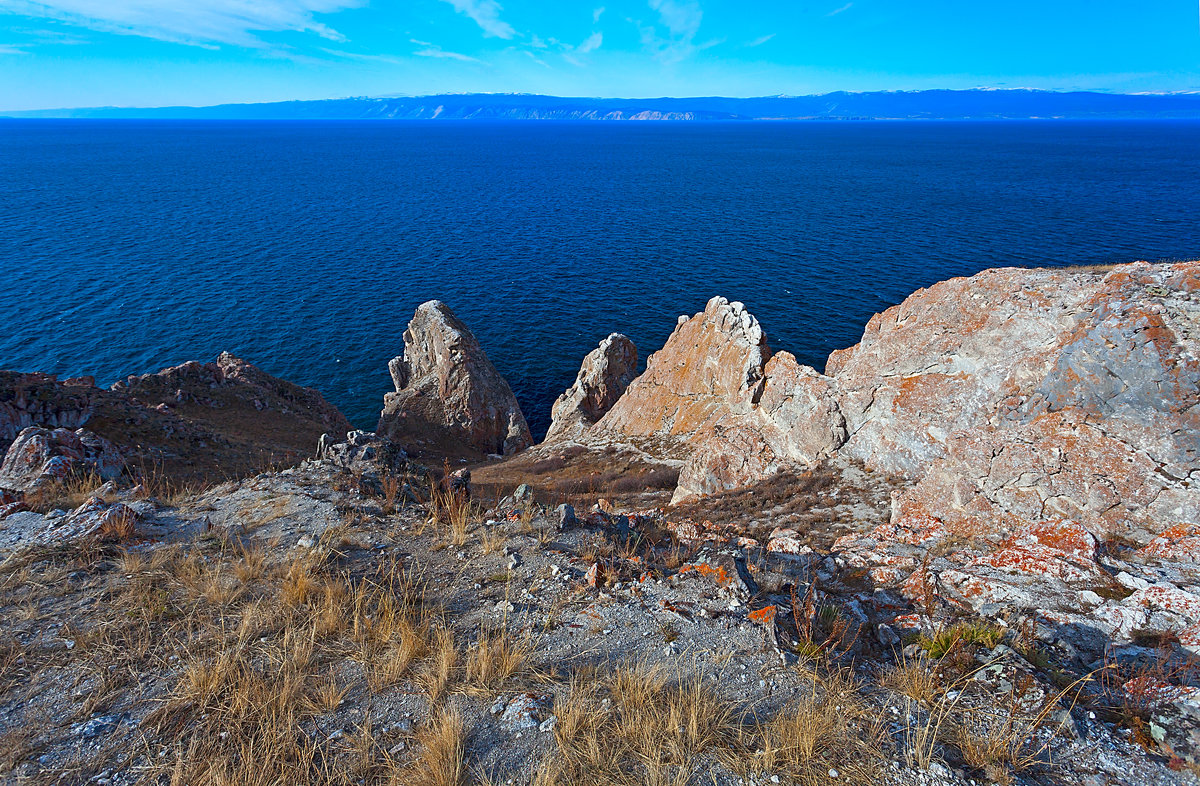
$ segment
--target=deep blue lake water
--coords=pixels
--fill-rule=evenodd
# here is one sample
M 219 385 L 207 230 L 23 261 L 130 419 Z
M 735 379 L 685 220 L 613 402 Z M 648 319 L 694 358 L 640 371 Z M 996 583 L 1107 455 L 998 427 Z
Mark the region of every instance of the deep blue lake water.
M 821 369 L 829 352 L 856 343 L 868 318 L 924 285 L 998 265 L 1059 265 L 1200 257 L 1200 122 L 886 122 L 707 124 L 90 121 L 0 120 L 0 368 L 96 375 L 100 383 L 229 350 L 279 376 L 318 388 L 358 424 L 371 428 L 390 381 L 385 363 L 401 351 L 403 330 L 418 302 L 442 298 L 469 324 L 512 385 L 535 431 L 546 428 L 551 401 L 572 381 L 582 357 L 612 330 L 630 334 L 644 356 L 662 345 L 680 313 L 695 313 L 714 293 L 744 301 L 763 324 L 771 345 Z

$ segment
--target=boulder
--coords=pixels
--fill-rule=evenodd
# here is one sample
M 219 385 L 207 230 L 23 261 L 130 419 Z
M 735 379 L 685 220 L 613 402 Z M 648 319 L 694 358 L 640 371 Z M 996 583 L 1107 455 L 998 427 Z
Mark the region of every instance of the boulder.
M 119 451 L 108 441 L 82 428 L 74 431 L 64 428 L 49 429 L 33 426 L 22 430 L 10 446 L 0 467 L 0 487 L 11 491 L 30 492 L 56 481 L 65 479 L 71 475 L 93 473 L 106 480 L 118 478 L 124 470 L 124 460 Z
M 65 517 L 54 521 L 42 532 L 36 536 L 35 541 L 44 545 L 50 545 L 87 538 L 122 540 L 132 535 L 141 515 L 134 507 L 122 503 L 108 504 L 98 497 L 92 497 Z
M 404 335 L 404 354 L 388 363 L 396 391 L 386 395 L 377 430 L 378 435 L 403 446 L 410 452 L 458 455 L 513 454 L 533 444 L 529 428 L 509 385 L 496 370 L 470 331 L 441 300 L 420 304 Z
M 585 357 L 574 384 L 555 401 L 552 410 L 552 421 L 544 442 L 553 442 L 576 438 L 604 416 L 620 398 L 636 375 L 638 356 L 637 348 L 629 338 L 619 333 L 612 333 Z

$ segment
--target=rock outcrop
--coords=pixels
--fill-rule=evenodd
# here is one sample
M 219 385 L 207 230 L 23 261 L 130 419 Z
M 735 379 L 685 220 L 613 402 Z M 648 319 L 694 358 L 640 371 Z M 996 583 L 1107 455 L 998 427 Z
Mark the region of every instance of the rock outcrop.
M 552 410 L 552 421 L 544 441 L 555 442 L 578 437 L 606 414 L 620 398 L 636 375 L 638 360 L 637 348 L 626 335 L 613 333 L 600 342 L 599 346 L 585 357 L 574 384 L 555 401 Z
M 1200 262 L 1158 266 L 1138 262 L 1108 272 L 1001 269 L 940 283 L 873 318 L 860 345 L 832 355 L 827 370 L 835 379 L 850 435 L 842 453 L 916 484 L 897 499 L 897 511 L 931 514 L 963 532 L 1020 528 L 1043 520 L 1070 519 L 1097 533 L 1125 535 L 1143 543 L 1173 523 L 1200 523 L 1200 492 L 1195 487 L 1200 447 Z
M 686 460 L 673 501 L 747 484 L 768 477 L 786 466 L 803 466 L 830 455 L 845 440 L 846 432 L 829 379 L 796 361 L 790 352 L 772 356 L 759 322 L 741 304 L 718 297 L 709 301 L 704 311 L 689 319 L 683 316 L 662 350 L 649 357 L 646 370 L 593 429 L 598 437 L 655 441 L 661 450 L 682 454 Z
M 419 305 L 404 335 L 404 354 L 393 359 L 388 365 L 396 390 L 386 395 L 376 433 L 402 447 L 411 454 L 476 455 L 515 453 L 533 444 L 529 428 L 509 385 L 497 371 L 469 329 L 440 301 L 434 300 Z
M 87 423 L 93 412 L 92 400 L 97 390 L 89 379 L 71 379 L 59 382 L 54 375 L 39 373 L 24 373 L 0 370 L 0 450 L 7 448 L 22 430 L 34 425 L 52 429 L 60 428 L 77 429 Z
M 353 429 L 346 418 L 318 392 L 270 375 L 250 363 L 224 351 L 213 363 L 188 362 L 143 376 L 130 376 L 114 385 L 113 390 L 123 393 L 148 406 L 203 413 L 207 410 L 231 410 L 246 414 L 255 413 L 254 418 L 269 421 L 284 418 L 291 422 L 290 428 L 304 432 L 306 449 L 313 447 L 322 432 L 344 433 Z
M 74 474 L 94 474 L 105 481 L 119 477 L 124 469 L 124 457 L 109 441 L 83 429 L 73 431 L 65 428 L 47 429 L 33 425 L 21 431 L 9 447 L 0 466 L 0 489 L 21 492 L 32 492 L 49 483 L 65 479 Z
M 652 442 L 657 450 L 686 459 L 674 500 L 750 484 L 789 466 L 803 467 L 838 452 L 910 487 L 896 499 L 897 514 L 932 515 L 963 532 L 1014 530 L 1049 519 L 1074 521 L 1094 532 L 1123 535 L 1144 543 L 1174 522 L 1200 523 L 1200 469 L 1200 262 L 1165 265 L 1132 264 L 1111 271 L 998 269 L 937 284 L 872 318 L 859 345 L 832 354 L 824 376 L 784 353 L 772 357 L 760 325 L 740 304 L 714 298 L 699 316 L 681 320 L 668 342 L 589 435 L 595 439 Z
M 771 354 L 758 321 L 740 303 L 714 296 L 702 311 L 691 318 L 680 317 L 677 327 L 661 350 L 648 357 L 646 371 L 631 383 L 625 393 L 596 426 L 599 431 L 630 438 L 655 438 L 668 445 L 685 443 L 713 421 L 733 409 L 744 409 L 750 406 L 761 391 L 764 365 Z

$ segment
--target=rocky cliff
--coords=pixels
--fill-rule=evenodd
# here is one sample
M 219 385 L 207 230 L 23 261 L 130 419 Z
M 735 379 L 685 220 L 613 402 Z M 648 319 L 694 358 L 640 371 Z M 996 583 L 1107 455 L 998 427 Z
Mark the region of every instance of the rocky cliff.
M 24 782 L 188 783 L 327 782 L 330 771 L 371 783 L 440 783 L 473 770 L 487 778 L 565 783 L 847 783 L 898 786 L 972 786 L 979 783 L 1200 785 L 1200 525 L 1196 511 L 1198 262 L 1095 270 L 998 270 L 934 285 L 872 319 L 860 344 L 831 356 L 824 375 L 769 347 L 762 327 L 743 305 L 716 298 L 677 328 L 635 380 L 636 349 L 614 334 L 587 357 L 575 382 L 556 403 L 550 443 L 437 479 L 381 437 L 437 458 L 516 449 L 529 441 L 516 401 L 468 330 L 437 301 L 418 308 L 396 361 L 379 435 L 355 432 L 293 466 L 186 493 L 114 478 L 113 450 L 239 470 L 252 443 L 314 436 L 339 419 L 317 394 L 282 383 L 229 356 L 128 380 L 110 391 L 42 375 L 6 375 L 0 393 L 0 431 L 13 441 L 0 472 L 21 494 L 0 493 L 0 739 L 0 771 Z M 82 499 L 50 482 L 71 463 L 100 475 Z M 472 490 L 483 474 L 499 467 L 510 473 Z
M 533 444 L 529 428 L 509 385 L 497 371 L 470 330 L 453 313 L 446 304 L 435 300 L 419 305 L 404 334 L 404 353 L 388 363 L 395 390 L 386 395 L 376 433 L 415 455 L 474 456 L 515 453 Z
M 1071 519 L 1097 531 L 1116 532 L 1145 543 L 1172 521 L 1200 522 L 1200 492 L 1193 488 L 1200 439 L 1198 263 L 1155 265 L 1140 263 L 1106 272 L 1002 269 L 941 283 L 872 318 L 859 345 L 831 355 L 824 376 L 784 353 L 772 356 L 761 327 L 742 305 L 715 298 L 700 315 L 684 320 L 614 407 L 587 435 L 595 441 L 654 440 L 664 453 L 682 453 L 686 461 L 675 500 L 755 483 L 787 468 L 806 467 L 835 453 L 902 480 L 909 487 L 897 500 L 898 509 L 927 512 L 964 531 L 1023 525 L 1050 518 Z

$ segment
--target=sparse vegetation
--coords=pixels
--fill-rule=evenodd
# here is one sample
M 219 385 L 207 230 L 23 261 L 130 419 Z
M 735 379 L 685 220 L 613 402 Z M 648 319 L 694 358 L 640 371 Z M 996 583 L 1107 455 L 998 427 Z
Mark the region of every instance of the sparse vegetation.
M 1046 740 L 1079 689 L 1077 678 L 1058 668 L 1031 628 L 1008 628 L 964 617 L 907 640 L 909 657 L 866 641 L 840 575 L 805 572 L 774 593 L 770 613 L 754 617 L 729 599 L 730 573 L 707 562 L 705 546 L 675 540 L 663 526 L 640 522 L 618 532 L 585 525 L 560 532 L 540 505 L 484 526 L 481 506 L 434 483 L 427 506 L 389 505 L 368 477 L 350 478 L 320 534 L 301 544 L 271 535 L 295 516 L 297 500 L 264 487 L 250 507 L 175 543 L 91 540 L 21 551 L 0 565 L 0 700 L 23 702 L 39 695 L 72 696 L 51 720 L 28 710 L 26 726 L 0 735 L 0 768 L 35 762 L 48 744 L 38 725 L 63 737 L 75 724 L 131 713 L 138 721 L 85 763 L 63 757 L 38 777 L 56 779 L 134 768 L 145 781 L 204 786 L 370 786 L 504 783 L 515 774 L 480 745 L 494 745 L 507 702 L 526 696 L 537 708 L 523 760 L 539 786 L 665 784 L 696 786 L 724 778 L 804 784 L 879 782 L 895 763 L 923 770 L 941 762 L 1000 784 L 1046 769 Z M 1108 669 L 1103 693 L 1129 703 L 1106 714 L 1150 746 L 1155 681 L 1185 682 L 1178 662 L 1165 657 L 1157 670 Z M 1025 672 L 1006 673 L 1012 691 L 996 695 L 977 675 L 984 658 L 1004 640 L 1059 688 L 1041 690 Z M 719 630 L 718 646 L 695 639 L 701 629 Z M 764 581 L 765 557 L 750 572 Z M 671 588 L 683 568 L 690 582 Z M 594 589 L 583 572 L 596 565 Z M 886 665 L 864 668 L 876 656 Z

